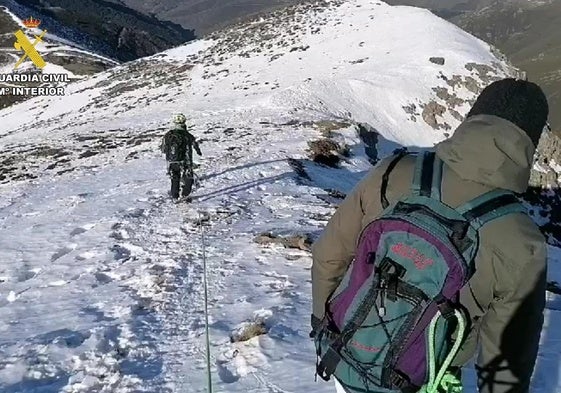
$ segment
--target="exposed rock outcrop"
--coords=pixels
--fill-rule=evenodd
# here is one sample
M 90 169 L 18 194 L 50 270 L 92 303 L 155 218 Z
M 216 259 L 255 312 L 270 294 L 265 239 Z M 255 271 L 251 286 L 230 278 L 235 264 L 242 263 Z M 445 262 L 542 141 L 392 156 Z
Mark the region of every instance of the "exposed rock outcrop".
M 561 166 L 561 132 L 547 132 L 542 135 L 535 157 L 535 164 L 530 177 L 530 185 L 529 189 L 524 196 L 525 200 L 532 205 L 530 212 L 548 239 L 549 243 L 556 245 L 561 245 L 561 190 L 560 186 Z
M 277 235 L 270 233 L 263 233 L 255 238 L 254 241 L 260 245 L 279 244 L 287 248 L 298 249 L 306 251 L 310 251 L 312 242 L 312 239 L 310 235 L 293 235 L 283 236 Z
M 348 146 L 340 144 L 332 139 L 325 138 L 319 140 L 308 142 L 310 150 L 310 157 L 314 162 L 335 168 L 339 167 L 341 157 L 348 157 L 350 153 Z
M 535 158 L 535 165 L 530 178 L 530 186 L 547 189 L 548 188 L 559 188 L 559 177 L 561 174 L 561 133 L 555 132 L 545 132 L 542 137 L 539 143 Z
M 447 109 L 446 107 L 440 104 L 435 101 L 430 101 L 428 104 L 424 105 L 422 113 L 423 120 L 430 126 L 435 129 L 440 129 L 442 128 L 447 130 L 452 129 L 450 125 L 446 123 L 439 123 L 438 118 L 443 116 Z
M 378 161 L 378 151 L 377 146 L 379 138 L 378 137 L 378 132 L 374 128 L 367 124 L 361 123 L 357 124 L 358 134 L 360 138 L 364 145 L 365 153 L 367 156 L 370 163 L 374 166 Z
M 519 77 L 524 74 L 509 65 L 505 67 L 496 62 L 491 65 L 475 63 L 465 64 L 465 69 L 469 71 L 469 75 L 462 75 L 458 74 L 446 75 L 443 71 L 439 71 L 439 77 L 444 83 L 433 88 L 436 97 L 427 102 L 420 101 L 403 106 L 404 111 L 410 116 L 410 120 L 416 122 L 422 120 L 432 128 L 436 130 L 442 130 L 445 137 L 448 137 L 453 127 L 453 121 L 463 121 L 466 110 L 475 102 L 475 98 L 466 99 L 466 92 L 470 96 L 476 96 L 489 84 L 506 76 Z M 446 62 L 444 58 L 432 57 L 428 60 L 435 64 L 442 65 Z
M 440 65 L 444 65 L 445 63 L 445 58 L 441 57 L 432 57 L 428 59 L 430 60 L 429 61 L 435 64 Z

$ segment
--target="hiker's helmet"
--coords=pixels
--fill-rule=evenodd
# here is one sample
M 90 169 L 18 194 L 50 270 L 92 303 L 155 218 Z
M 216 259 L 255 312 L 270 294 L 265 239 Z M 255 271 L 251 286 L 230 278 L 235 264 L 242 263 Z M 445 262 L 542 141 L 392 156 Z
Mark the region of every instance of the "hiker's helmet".
M 173 119 L 172 120 L 174 124 L 183 125 L 185 125 L 186 122 L 186 118 L 184 114 L 181 113 L 173 115 Z

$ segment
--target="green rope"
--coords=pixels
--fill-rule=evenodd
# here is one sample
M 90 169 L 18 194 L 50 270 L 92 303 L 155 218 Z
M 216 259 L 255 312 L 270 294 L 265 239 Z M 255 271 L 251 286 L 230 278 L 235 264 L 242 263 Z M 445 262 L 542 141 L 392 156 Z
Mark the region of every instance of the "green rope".
M 201 236 L 202 248 L 203 270 L 204 298 L 204 307 L 205 329 L 206 358 L 207 376 L 207 388 L 209 393 L 213 393 L 211 366 L 210 340 L 209 325 L 208 297 L 207 266 L 205 233 L 204 228 L 202 222 L 202 216 L 199 211 L 199 223 Z
M 441 314 L 437 313 L 433 318 L 430 324 L 429 333 L 429 382 L 420 389 L 419 393 L 436 393 L 440 392 L 451 393 L 462 393 L 462 388 L 461 381 L 453 374 L 448 371 L 450 365 L 460 348 L 466 325 L 465 319 L 459 310 L 454 310 L 454 314 L 458 322 L 458 336 L 451 350 L 445 359 L 437 375 L 435 377 L 436 369 L 435 342 L 435 334 L 436 326 Z

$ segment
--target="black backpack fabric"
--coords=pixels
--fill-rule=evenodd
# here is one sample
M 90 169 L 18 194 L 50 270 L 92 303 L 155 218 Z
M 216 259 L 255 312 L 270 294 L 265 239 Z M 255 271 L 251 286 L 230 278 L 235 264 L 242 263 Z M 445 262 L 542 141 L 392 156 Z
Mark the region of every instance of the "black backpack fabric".
M 163 144 L 162 149 L 166 157 L 166 161 L 182 161 L 186 159 L 186 150 L 187 146 L 185 133 L 181 130 L 169 130 L 164 136 Z

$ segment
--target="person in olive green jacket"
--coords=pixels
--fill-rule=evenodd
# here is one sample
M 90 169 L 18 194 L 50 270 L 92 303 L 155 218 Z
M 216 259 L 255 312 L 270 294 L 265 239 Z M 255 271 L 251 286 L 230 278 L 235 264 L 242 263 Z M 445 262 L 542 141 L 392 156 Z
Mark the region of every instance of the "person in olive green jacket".
M 480 231 L 481 244 L 475 260 L 476 272 L 460 294 L 460 302 L 470 317 L 469 334 L 454 362 L 455 367 L 462 367 L 477 354 L 476 363 L 479 390 L 484 393 L 527 392 L 537 355 L 545 305 L 546 269 L 546 242 L 536 225 L 527 214 L 515 213 L 486 224 Z M 490 85 L 481 93 L 467 117 L 451 138 L 436 145 L 436 153 L 445 163 L 443 171 L 443 201 L 454 208 L 496 187 L 522 193 L 527 189 L 534 153 L 542 132 L 546 125 L 549 110 L 545 95 L 537 85 L 522 80 L 504 79 Z M 382 213 L 380 185 L 391 158 L 381 161 L 355 188 L 340 205 L 319 239 L 314 243 L 312 275 L 313 303 L 312 328 L 323 317 L 325 302 L 340 280 L 353 258 L 359 232 Z M 390 203 L 409 193 L 415 162 L 414 156 L 405 156 L 390 173 L 387 196 Z

